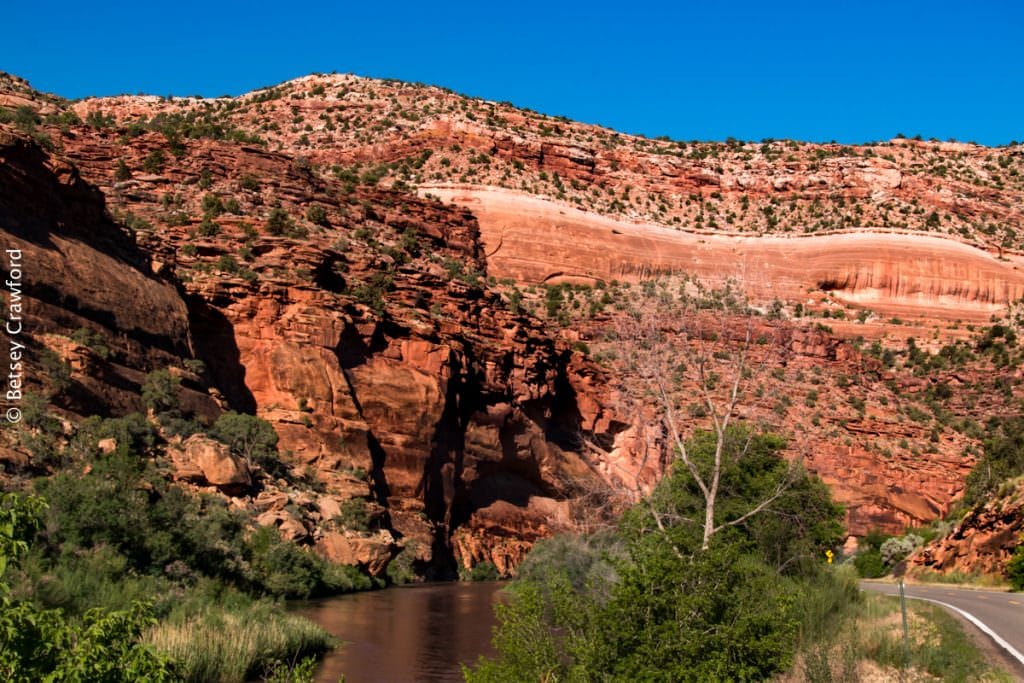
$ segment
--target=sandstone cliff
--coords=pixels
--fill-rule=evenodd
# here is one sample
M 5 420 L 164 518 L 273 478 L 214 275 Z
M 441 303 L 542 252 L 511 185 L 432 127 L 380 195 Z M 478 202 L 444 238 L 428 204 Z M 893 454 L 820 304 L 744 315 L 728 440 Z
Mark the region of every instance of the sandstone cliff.
M 588 497 L 611 489 L 626 498 L 656 481 L 665 464 L 664 452 L 646 452 L 615 410 L 613 366 L 586 358 L 609 314 L 545 316 L 542 297 L 560 282 L 611 287 L 681 270 L 713 285 L 738 276 L 761 309 L 787 319 L 787 354 L 747 413 L 795 436 L 809 462 L 847 506 L 850 530 L 859 534 L 876 525 L 893 532 L 944 515 L 958 495 L 978 444 L 971 423 L 997 407 L 1018 380 L 1013 371 L 984 359 L 923 378 L 914 366 L 909 336 L 932 352 L 972 337 L 964 322 L 985 323 L 1024 295 L 1019 256 L 1024 159 L 1020 146 L 994 149 L 968 144 L 897 140 L 852 147 L 786 141 L 694 143 L 642 139 L 422 86 L 319 74 L 233 98 L 111 97 L 69 103 L 34 91 L 20 79 L 0 78 L 0 117 L 22 130 L 5 133 L 2 206 L 11 218 L 2 228 L 52 235 L 30 256 L 39 263 L 35 329 L 72 364 L 74 387 L 58 399 L 72 413 L 137 409 L 139 382 L 147 370 L 171 365 L 183 378 L 192 409 L 208 418 L 227 408 L 254 413 L 272 422 L 294 472 L 308 472 L 326 491 L 247 491 L 239 502 L 292 537 L 314 542 L 326 554 L 380 571 L 401 546 L 416 557 L 417 570 L 440 575 L 487 559 L 506 572 L 536 538 L 576 522 Z M 326 524 L 349 498 L 364 501 L 383 529 L 379 534 L 351 533 Z M 101 335 L 115 351 L 108 361 L 69 339 L 83 325 Z M 896 366 L 876 362 L 883 349 L 900 359 Z M 204 360 L 206 372 L 189 373 L 183 363 Z M 24 198 L 62 209 L 51 217 Z M 937 385 L 957 390 L 936 402 Z M 881 344 L 869 359 L 863 339 Z
M 619 428 L 601 405 L 599 372 L 548 335 L 536 319 L 511 313 L 486 286 L 477 226 L 472 216 L 430 202 L 381 190 L 345 195 L 285 157 L 243 147 L 211 144 L 158 177 L 121 182 L 107 191 L 119 198 L 130 197 L 135 240 L 104 211 L 101 194 L 81 180 L 76 169 L 42 152 L 26 137 L 3 133 L 3 173 L 19 191 L 0 198 L 5 238 L 24 248 L 31 269 L 32 335 L 67 339 L 79 326 L 91 326 L 114 349 L 110 359 L 73 364 L 74 389 L 91 388 L 90 398 L 60 398 L 73 413 L 119 413 L 138 406 L 138 386 L 145 371 L 199 358 L 208 368 L 207 376 L 193 379 L 192 402 L 211 415 L 220 407 L 255 412 L 276 426 L 283 450 L 296 471 L 309 470 L 336 500 L 354 496 L 378 503 L 388 535 L 373 542 L 316 528 L 311 539 L 340 560 L 367 562 L 369 547 L 396 545 L 416 554 L 418 570 L 439 575 L 454 572 L 456 559 L 468 565 L 487 560 L 508 573 L 534 540 L 572 522 L 562 502 L 606 477 L 578 453 L 581 434 L 613 442 Z M 194 183 L 206 172 L 212 194 L 236 186 L 243 174 L 261 172 L 261 192 L 292 214 L 313 203 L 327 211 L 326 226 L 292 218 L 284 236 L 254 236 L 241 220 L 218 216 L 219 233 L 195 241 L 189 224 L 158 233 L 139 218 L 164 209 L 151 188 L 167 182 Z M 105 176 L 113 159 L 94 143 L 67 152 L 86 175 Z M 214 481 L 199 468 L 202 480 L 246 498 L 256 493 L 234 481 Z M 69 358 L 89 352 L 66 344 L 61 349 Z M 490 533 L 493 515 L 502 517 L 501 533 Z M 279 526 L 289 521 L 286 513 L 264 520 Z M 188 460 L 182 459 L 182 478 L 190 478 Z

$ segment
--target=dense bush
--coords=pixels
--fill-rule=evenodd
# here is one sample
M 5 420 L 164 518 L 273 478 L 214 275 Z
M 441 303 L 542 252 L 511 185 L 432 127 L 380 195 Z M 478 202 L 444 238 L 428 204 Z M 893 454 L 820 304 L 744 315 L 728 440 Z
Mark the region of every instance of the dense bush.
M 330 225 L 326 210 L 321 205 L 312 205 L 307 209 L 306 216 L 307 220 L 316 225 L 324 227 L 328 227 Z
M 130 610 L 115 612 L 91 609 L 76 621 L 68 620 L 60 610 L 41 609 L 29 601 L 15 601 L 10 598 L 5 573 L 8 565 L 19 561 L 29 549 L 28 540 L 37 527 L 44 507 L 40 499 L 4 494 L 0 501 L 0 673 L 5 681 L 32 683 L 45 680 L 60 681 L 102 681 L 113 683 L 144 680 L 158 682 L 172 680 L 170 662 L 140 642 L 143 631 L 154 623 L 147 606 L 135 603 Z
M 1018 542 L 1010 561 L 1007 566 L 1007 576 L 1013 589 L 1017 591 L 1024 591 L 1024 538 Z
M 888 568 L 882 557 L 881 553 L 878 550 L 873 549 L 859 552 L 854 559 L 854 565 L 859 575 L 864 578 L 878 578 L 883 576 L 888 573 Z
M 833 504 L 821 483 L 799 470 L 792 472 L 778 454 L 782 441 L 769 435 L 751 435 L 734 427 L 726 452 L 744 447 L 745 457 L 728 457 L 716 516 L 733 520 L 790 477 L 792 482 L 768 512 L 714 535 L 707 550 L 701 550 L 700 526 L 691 522 L 703 507 L 690 475 L 676 467 L 648 500 L 628 511 L 615 531 L 587 537 L 561 537 L 538 543 L 521 567 L 520 578 L 511 585 L 509 604 L 498 606 L 500 625 L 494 637 L 498 655 L 465 672 L 469 681 L 572 680 L 659 680 L 688 681 L 765 679 L 788 667 L 809 618 L 820 623 L 838 603 L 853 600 L 857 590 L 835 582 L 823 568 L 824 550 L 839 543 L 841 510 Z M 712 456 L 714 439 L 699 433 L 689 444 L 691 456 L 699 461 Z
M 883 559 L 881 549 L 884 544 L 894 538 L 876 528 L 871 528 L 865 536 L 858 541 L 858 552 L 853 561 L 858 574 L 864 578 L 878 578 L 888 573 L 889 567 Z
M 211 435 L 231 447 L 232 451 L 245 459 L 250 464 L 258 464 L 271 472 L 276 472 L 280 467 L 280 462 L 277 456 L 278 435 L 267 421 L 251 415 L 230 411 L 219 416 L 211 430 Z
M 262 528 L 250 534 L 245 514 L 231 509 L 218 496 L 195 497 L 166 482 L 148 461 L 128 452 L 120 451 L 38 482 L 38 490 L 50 503 L 38 549 L 37 565 L 50 569 L 37 575 L 32 592 L 54 602 L 50 606 L 81 607 L 70 596 L 102 592 L 82 589 L 83 582 L 106 587 L 129 579 L 143 577 L 188 590 L 205 576 L 252 594 L 301 598 L 369 587 L 369 579 L 356 572 L 335 568 L 322 558 L 280 538 L 273 528 Z M 92 566 L 92 572 L 70 571 L 70 566 L 82 571 Z
M 166 163 L 166 157 L 162 150 L 158 149 L 154 149 L 145 159 L 143 163 L 143 168 L 146 172 L 157 174 L 155 173 L 161 173 Z
M 923 543 L 923 538 L 914 534 L 907 534 L 906 536 L 890 538 L 883 542 L 879 548 L 879 552 L 882 560 L 887 566 L 892 566 L 901 561 Z
M 294 227 L 294 223 L 286 211 L 279 207 L 273 207 L 268 215 L 266 222 L 266 230 L 268 234 L 276 236 L 285 235 L 291 233 Z
M 465 581 L 491 581 L 500 579 L 501 575 L 496 566 L 491 562 L 486 560 L 477 563 L 467 570 L 460 567 L 460 578 Z
M 178 390 L 180 383 L 180 379 L 174 376 L 167 369 L 153 371 L 147 375 L 141 387 L 141 397 L 144 406 L 159 415 L 177 411 L 179 405 Z

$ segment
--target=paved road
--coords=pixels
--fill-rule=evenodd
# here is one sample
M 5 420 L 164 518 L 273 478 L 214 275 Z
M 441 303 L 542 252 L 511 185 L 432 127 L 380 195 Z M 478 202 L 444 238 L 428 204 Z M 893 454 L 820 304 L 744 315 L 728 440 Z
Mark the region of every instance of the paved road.
M 1011 658 L 1017 660 L 1024 668 L 1024 593 L 1009 593 L 942 585 L 924 585 L 906 584 L 905 591 L 908 598 L 921 599 L 940 604 L 970 621 L 995 641 Z M 861 581 L 861 588 L 891 595 L 898 595 L 898 586 L 894 583 Z

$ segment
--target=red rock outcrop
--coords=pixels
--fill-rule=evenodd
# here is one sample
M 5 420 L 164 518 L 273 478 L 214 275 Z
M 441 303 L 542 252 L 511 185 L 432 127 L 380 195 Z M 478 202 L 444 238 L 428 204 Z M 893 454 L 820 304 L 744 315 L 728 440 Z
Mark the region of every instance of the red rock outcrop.
M 202 143 L 161 173 L 110 185 L 114 156 L 102 134 L 66 140 L 65 154 L 85 176 L 103 187 L 120 209 L 136 216 L 138 250 L 179 282 L 185 296 L 164 284 L 177 311 L 167 315 L 140 290 L 139 325 L 180 323 L 180 354 L 165 353 L 165 362 L 179 367 L 192 350 L 206 365 L 211 390 L 227 407 L 254 412 L 274 424 L 290 463 L 313 470 L 335 494 L 364 496 L 384 506 L 383 522 L 403 542 L 419 545 L 422 565 L 443 573 L 455 570 L 451 535 L 460 527 L 474 528 L 473 513 L 502 499 L 526 507 L 533 496 L 569 497 L 579 482 L 604 476 L 577 451 L 580 433 L 615 435 L 600 395 L 599 372 L 545 332 L 539 320 L 511 313 L 483 281 L 486 271 L 475 220 L 465 212 L 406 195 L 362 191 L 349 197 L 284 156 L 223 143 Z M 273 202 L 307 235 L 251 236 L 238 219 L 222 216 L 220 235 L 197 239 L 187 225 L 154 232 L 137 220 L 160 220 L 165 207 L 156 188 L 211 178 L 211 193 L 225 192 L 251 173 L 260 173 L 261 190 L 246 198 L 246 208 Z M 176 457 L 179 478 L 239 495 L 250 484 L 247 470 L 192 438 Z M 271 508 L 258 520 L 300 540 L 308 531 Z M 308 226 L 298 208 L 315 204 L 326 209 L 330 227 Z M 143 135 L 130 153 L 149 156 L 162 142 Z M 113 299 L 146 283 L 125 282 L 104 293 Z M 110 330 L 134 329 L 123 307 Z M 82 381 L 103 383 L 79 362 Z M 244 250 L 251 254 L 241 266 L 226 257 Z M 62 294 L 73 289 L 63 280 L 50 285 Z M 317 530 L 312 539 L 321 547 L 326 537 Z M 139 361 L 134 372 L 153 368 Z
M 907 560 L 910 573 L 916 570 L 927 570 L 943 573 L 982 574 L 1005 575 L 1007 565 L 1014 551 L 1024 540 L 1024 481 L 1018 481 L 1012 491 L 972 510 L 946 535 L 921 548 Z
M 333 532 L 325 534 L 318 545 L 319 553 L 332 562 L 364 568 L 373 576 L 381 576 L 390 562 L 400 549 L 392 535 L 387 530 L 382 530 L 370 537 L 350 533 L 346 534 Z

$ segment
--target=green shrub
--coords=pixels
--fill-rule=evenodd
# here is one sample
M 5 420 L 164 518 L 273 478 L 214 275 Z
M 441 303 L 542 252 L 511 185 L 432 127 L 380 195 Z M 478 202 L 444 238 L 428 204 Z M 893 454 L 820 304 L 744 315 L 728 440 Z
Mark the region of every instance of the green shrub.
M 90 349 L 94 353 L 101 358 L 106 359 L 110 356 L 110 351 L 104 342 L 103 336 L 90 328 L 82 327 L 74 331 L 71 335 L 71 339 L 75 342 Z
M 339 569 L 315 554 L 280 538 L 275 528 L 261 528 L 250 534 L 246 514 L 229 508 L 220 497 L 196 497 L 166 482 L 148 461 L 128 452 L 121 451 L 87 462 L 88 467 L 65 471 L 36 485 L 50 503 L 46 524 L 45 548 L 53 559 L 46 590 L 54 600 L 53 606 L 70 604 L 60 595 L 92 594 L 94 600 L 99 590 L 82 590 L 83 586 L 103 587 L 117 582 L 133 572 L 175 582 L 192 583 L 205 576 L 255 595 L 307 597 L 367 588 L 369 580 L 351 568 Z M 62 565 L 75 565 L 75 570 L 61 569 Z
M 214 217 L 221 215 L 225 211 L 222 201 L 216 194 L 208 193 L 202 199 L 201 205 L 204 215 Z
M 880 551 L 872 549 L 858 553 L 855 557 L 853 561 L 859 575 L 864 578 L 878 578 L 888 574 L 888 568 L 882 557 Z
M 326 210 L 321 205 L 312 205 L 307 209 L 306 216 L 307 220 L 316 225 L 327 227 L 330 225 Z
M 166 157 L 163 151 L 159 148 L 153 150 L 145 159 L 143 163 L 143 169 L 150 173 L 156 174 L 162 172 L 166 163 Z
M 212 237 L 220 234 L 221 230 L 220 226 L 209 215 L 205 215 L 197 228 L 197 235 L 204 237 Z
M 141 388 L 141 398 L 144 406 L 159 415 L 177 412 L 180 405 L 178 395 L 180 379 L 173 376 L 168 370 L 164 369 L 151 372 L 146 377 Z
M 209 433 L 215 438 L 230 446 L 234 453 L 245 458 L 249 464 L 257 464 L 272 472 L 278 471 L 281 465 L 277 452 L 278 434 L 268 422 L 256 416 L 230 411 L 219 416 Z
M 5 494 L 0 499 L 0 677 L 15 683 L 32 683 L 43 680 L 66 681 L 103 681 L 115 683 L 143 680 L 159 682 L 172 680 L 170 662 L 140 642 L 143 632 L 154 623 L 148 605 L 136 604 L 126 611 L 111 612 L 95 609 L 87 611 L 80 620 L 68 621 L 61 611 L 41 609 L 29 601 L 14 601 L 9 596 L 4 574 L 10 565 L 19 562 L 29 549 L 28 539 L 39 527 L 45 505 L 39 498 Z
M 41 347 L 35 350 L 35 354 L 38 359 L 43 375 L 47 378 L 55 394 L 59 394 L 68 388 L 71 383 L 71 372 L 70 365 L 56 353 L 47 347 Z
M 361 498 L 355 497 L 343 501 L 340 505 L 340 512 L 334 517 L 334 521 L 342 527 L 346 529 L 363 532 L 370 531 L 372 518 L 367 509 L 365 500 Z
M 115 168 L 114 179 L 119 182 L 127 180 L 131 178 L 132 174 L 129 168 L 123 159 L 118 159 L 118 162 Z
M 259 191 L 260 187 L 258 179 L 251 175 L 246 174 L 240 177 L 239 184 L 240 189 L 251 191 Z
M 240 267 L 236 259 L 231 254 L 225 254 L 220 256 L 217 263 L 217 268 L 221 271 L 230 274 L 235 274 L 239 272 Z
M 465 581 L 491 581 L 500 579 L 501 575 L 496 566 L 490 561 L 484 560 L 473 565 L 470 569 L 460 568 L 460 578 Z
M 880 555 L 884 563 L 888 566 L 892 566 L 905 558 L 923 543 L 923 538 L 914 534 L 907 534 L 906 536 L 890 538 L 883 542 L 879 548 Z
M 292 220 L 285 210 L 280 207 L 273 207 L 268 215 L 266 222 L 266 230 L 268 234 L 276 236 L 286 235 L 292 232 L 294 225 Z
M 98 442 L 103 439 L 111 438 L 116 441 L 116 451 L 125 454 L 133 453 L 146 454 L 154 447 L 157 437 L 155 427 L 140 413 L 132 413 L 120 418 L 102 418 L 98 416 L 91 416 L 79 424 L 71 443 L 71 448 L 74 454 L 80 457 L 90 458 L 95 456 Z
M 1010 561 L 1007 566 L 1007 576 L 1013 589 L 1017 591 L 1024 591 L 1024 539 L 1018 543 L 1015 549 Z
M 405 543 L 401 551 L 388 565 L 386 571 L 386 575 L 390 583 L 397 585 L 401 585 L 410 583 L 416 580 L 417 576 L 415 569 L 415 558 L 418 545 L 416 541 L 410 540 Z

